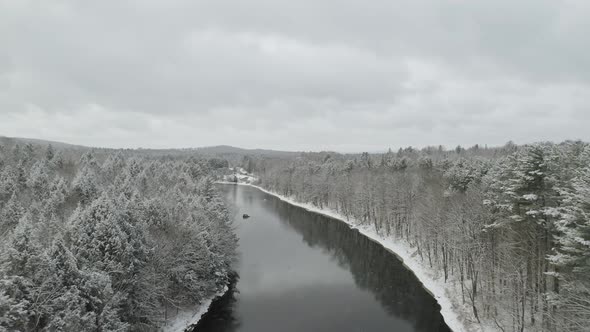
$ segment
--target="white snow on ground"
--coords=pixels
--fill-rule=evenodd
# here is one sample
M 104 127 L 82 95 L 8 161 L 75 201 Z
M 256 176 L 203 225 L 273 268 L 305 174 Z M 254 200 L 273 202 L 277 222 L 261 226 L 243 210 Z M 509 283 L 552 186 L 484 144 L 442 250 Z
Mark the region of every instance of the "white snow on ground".
M 233 171 L 233 174 L 224 176 L 224 181 L 222 182 L 228 182 L 235 183 L 237 182 L 233 182 L 234 176 L 238 181 L 240 183 L 253 183 L 257 180 L 253 175 L 248 173 L 242 168 L 235 167 L 237 168 L 230 168 L 231 171 Z
M 467 318 L 471 316 L 470 312 L 468 307 L 455 304 L 451 299 L 460 299 L 462 294 L 449 283 L 445 283 L 443 279 L 434 271 L 428 267 L 426 263 L 421 262 L 418 256 L 413 254 L 415 252 L 406 241 L 382 236 L 378 234 L 373 225 L 358 225 L 359 223 L 353 220 L 348 220 L 347 218 L 335 211 L 330 209 L 321 209 L 309 203 L 300 203 L 290 198 L 275 193 L 253 184 L 249 183 L 238 183 L 236 184 L 251 186 L 276 197 L 288 203 L 305 209 L 309 211 L 321 214 L 344 222 L 348 224 L 353 228 L 358 229 L 361 234 L 380 244 L 398 257 L 408 269 L 412 271 L 421 282 L 426 290 L 434 296 L 441 308 L 441 313 L 444 318 L 445 322 L 453 331 L 458 332 L 464 331 L 473 332 L 485 331 L 483 326 Z
M 209 310 L 210 306 L 214 299 L 226 293 L 228 289 L 227 285 L 223 290 L 215 294 L 211 297 L 203 301 L 197 308 L 180 310 L 178 314 L 175 317 L 171 318 L 172 322 L 167 322 L 168 325 L 163 326 L 161 330 L 164 332 L 184 332 L 187 328 L 197 324 L 203 315 Z

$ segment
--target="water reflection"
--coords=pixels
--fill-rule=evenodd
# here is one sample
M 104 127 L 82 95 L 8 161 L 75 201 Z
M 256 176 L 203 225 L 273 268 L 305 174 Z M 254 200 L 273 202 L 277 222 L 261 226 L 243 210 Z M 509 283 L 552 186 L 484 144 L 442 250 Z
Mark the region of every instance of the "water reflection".
M 238 330 L 240 326 L 240 321 L 235 315 L 235 309 L 237 301 L 236 296 L 238 292 L 236 285 L 239 278 L 236 274 L 230 284 L 227 292 L 221 297 L 212 303 L 208 313 L 203 317 L 195 329 L 195 331 L 225 331 L 229 332 Z
M 448 331 L 440 315 L 438 306 L 432 296 L 425 291 L 412 272 L 406 269 L 398 259 L 379 245 L 360 234 L 358 230 L 350 229 L 346 224 L 290 205 L 286 205 L 278 199 L 272 199 L 272 206 L 278 213 L 283 221 L 287 222 L 293 229 L 303 236 L 304 242 L 309 246 L 322 248 L 324 252 L 334 257 L 339 265 L 349 270 L 359 288 L 370 291 L 386 310 L 390 314 L 396 316 L 413 323 L 417 331 Z
M 391 254 L 379 245 L 364 237 L 343 223 L 292 206 L 252 188 L 237 186 L 221 186 L 229 201 L 235 204 L 238 214 L 247 213 L 253 216 L 247 221 L 237 220 L 237 231 L 240 238 L 241 259 L 237 269 L 241 278 L 234 290 L 218 301 L 197 327 L 196 331 L 448 331 L 439 312 L 439 308 L 435 301 L 421 286 L 414 276 Z

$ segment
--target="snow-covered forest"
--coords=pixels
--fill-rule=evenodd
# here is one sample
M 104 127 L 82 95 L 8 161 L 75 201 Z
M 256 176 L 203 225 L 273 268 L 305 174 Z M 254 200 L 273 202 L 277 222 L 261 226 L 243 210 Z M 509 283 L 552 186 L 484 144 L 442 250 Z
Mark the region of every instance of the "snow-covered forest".
M 159 154 L 138 150 L 91 149 L 72 146 L 55 146 L 2 138 L 0 151 L 0 331 L 141 331 L 158 330 L 178 308 L 194 307 L 227 285 L 237 245 L 229 213 L 223 202 L 216 194 L 211 176 L 216 163 L 197 158 L 192 153 Z
M 261 186 L 274 192 L 318 207 L 331 209 L 361 223 L 374 225 L 378 232 L 390 238 L 407 241 L 424 264 L 441 275 L 446 288 L 455 293 L 458 305 L 471 316 L 472 323 L 503 331 L 586 331 L 590 320 L 590 144 L 578 141 L 567 141 L 559 144 L 543 143 L 519 146 L 509 143 L 499 149 L 476 146 L 466 149 L 461 147 L 448 151 L 441 147 L 399 149 L 397 153 L 346 155 L 324 152 L 277 157 L 245 156 L 240 166 L 258 175 Z

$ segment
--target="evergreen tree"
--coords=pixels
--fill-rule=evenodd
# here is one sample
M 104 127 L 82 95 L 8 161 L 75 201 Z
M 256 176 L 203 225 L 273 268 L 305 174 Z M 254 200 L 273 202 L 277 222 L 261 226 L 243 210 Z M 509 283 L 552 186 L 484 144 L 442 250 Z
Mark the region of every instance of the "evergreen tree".
M 1 211 L 0 218 L 0 235 L 4 234 L 15 227 L 20 219 L 24 215 L 24 210 L 19 201 L 15 193 L 13 193 L 8 201 Z
M 97 177 L 95 172 L 91 166 L 84 166 L 77 174 L 72 183 L 73 192 L 79 197 L 80 201 L 84 204 L 89 204 L 98 194 L 98 190 Z
M 551 262 L 560 268 L 556 274 L 562 282 L 560 292 L 553 294 L 554 300 L 558 308 L 558 315 L 564 330 L 571 331 L 583 330 L 590 319 L 590 146 L 586 146 L 585 150 L 578 157 L 581 167 L 575 168 L 574 177 L 571 182 L 571 187 L 562 189 L 563 203 L 559 210 L 559 218 L 555 224 L 558 232 L 557 241 L 559 245 L 550 257 Z

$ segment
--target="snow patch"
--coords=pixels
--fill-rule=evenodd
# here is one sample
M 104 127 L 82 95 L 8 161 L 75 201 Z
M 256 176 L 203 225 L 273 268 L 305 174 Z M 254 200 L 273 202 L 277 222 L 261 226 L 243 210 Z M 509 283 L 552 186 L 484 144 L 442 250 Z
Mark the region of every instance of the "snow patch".
M 234 172 L 232 174 L 223 176 L 223 183 L 229 182 L 230 183 L 255 183 L 257 179 L 257 178 L 252 175 L 242 168 L 237 167 L 235 168 L 230 168 L 230 171 Z
M 538 199 L 538 196 L 535 194 L 526 194 L 522 196 L 522 198 L 528 201 L 534 201 Z

